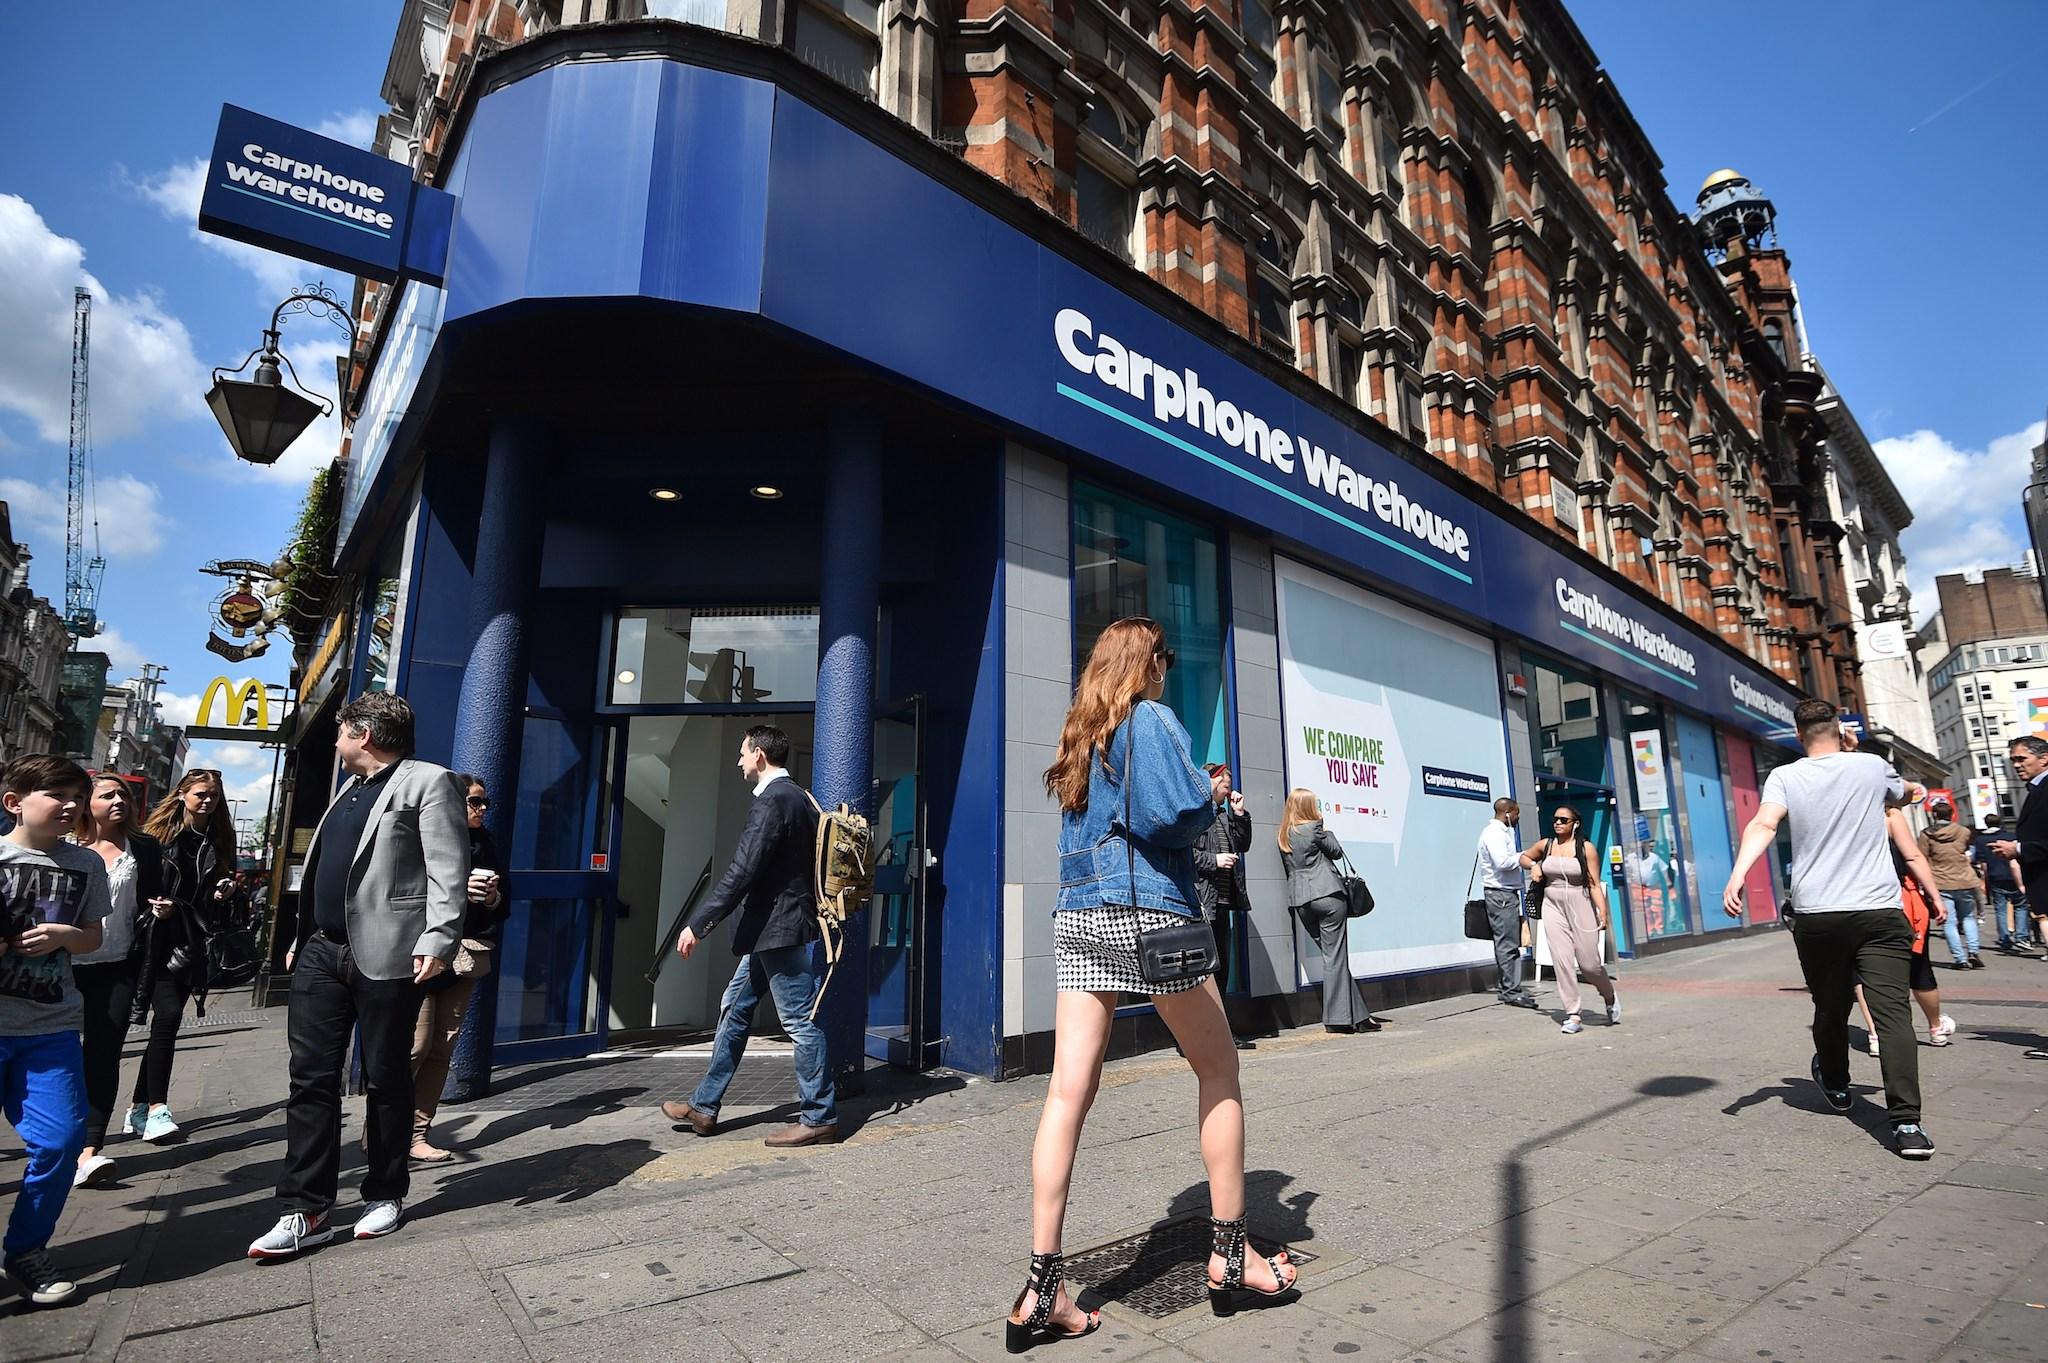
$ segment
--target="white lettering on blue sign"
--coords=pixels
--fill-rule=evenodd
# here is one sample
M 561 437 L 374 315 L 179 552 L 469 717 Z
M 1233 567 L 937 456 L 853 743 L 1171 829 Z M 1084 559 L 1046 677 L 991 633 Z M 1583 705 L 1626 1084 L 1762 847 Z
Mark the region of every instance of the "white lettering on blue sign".
M 1669 635 L 1649 624 L 1608 606 L 1592 593 L 1575 589 L 1563 577 L 1555 579 L 1555 596 L 1560 611 L 1590 629 L 1622 641 L 1641 653 L 1680 671 L 1689 677 L 1697 675 L 1697 659 L 1691 651 L 1674 642 Z
M 1759 690 L 1741 678 L 1731 675 L 1729 679 L 1731 698 L 1737 706 L 1742 706 L 1789 726 L 1793 723 L 1793 710 L 1781 700 Z
M 1459 561 L 1472 560 L 1470 532 L 1402 493 L 1398 481 L 1373 479 L 1306 437 L 1296 436 L 1209 391 L 1193 368 L 1171 369 L 1131 349 L 1107 333 L 1098 334 L 1090 317 L 1075 308 L 1060 309 L 1054 320 L 1054 339 L 1062 357 L 1071 368 L 1142 403 L 1149 400 L 1153 417 L 1161 426 L 1180 421 L 1283 473 L 1294 474 L 1298 466 L 1306 481 L 1323 493 L 1375 518 Z
M 302 211 L 329 215 L 367 231 L 388 236 L 395 225 L 393 214 L 379 207 L 387 197 L 384 188 L 329 171 L 320 164 L 301 161 L 272 152 L 253 142 L 241 147 L 241 161 L 229 160 L 222 166 L 227 177 L 222 186 L 240 193 L 273 198 L 304 207 Z

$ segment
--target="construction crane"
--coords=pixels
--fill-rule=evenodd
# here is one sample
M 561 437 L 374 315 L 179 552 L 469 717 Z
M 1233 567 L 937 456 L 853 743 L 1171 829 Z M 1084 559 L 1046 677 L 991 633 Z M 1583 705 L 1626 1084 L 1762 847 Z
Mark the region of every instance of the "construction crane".
M 83 287 L 74 288 L 74 323 L 68 464 L 65 623 L 74 640 L 98 635 L 102 626 L 95 612 L 106 561 L 100 552 L 96 509 L 91 513 L 93 557 L 85 558 L 85 527 L 91 490 L 89 459 L 89 344 L 91 293 Z

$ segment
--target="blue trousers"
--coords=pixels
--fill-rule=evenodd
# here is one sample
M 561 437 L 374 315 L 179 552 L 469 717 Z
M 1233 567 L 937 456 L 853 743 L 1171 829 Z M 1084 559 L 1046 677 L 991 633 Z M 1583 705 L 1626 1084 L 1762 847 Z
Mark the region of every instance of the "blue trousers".
M 70 1191 L 77 1157 L 83 1145 L 86 1113 L 82 1042 L 76 1030 L 30 1035 L 0 1035 L 0 1107 L 26 1147 L 27 1164 L 0 1250 L 9 1258 L 46 1247 L 57 1226 Z
M 2014 886 L 1994 884 L 1989 887 L 1990 907 L 2001 946 L 2014 945 L 2026 947 L 2032 945 L 2033 935 L 2027 899 Z M 2008 926 L 2007 917 L 2009 913 L 2016 915 L 2014 925 Z
M 1942 926 L 1952 959 L 1955 963 L 1964 963 L 1979 952 L 1980 936 L 1978 916 L 1980 910 L 1979 893 L 1974 889 L 1942 890 L 1942 897 L 1948 909 L 1948 915 Z
M 715 1116 L 746 1048 L 754 1012 L 764 994 L 772 997 L 783 1028 L 795 1047 L 795 1072 L 800 1102 L 800 1121 L 807 1126 L 836 1125 L 835 1095 L 828 1068 L 825 1036 L 808 1015 L 818 984 L 809 944 L 752 952 L 741 957 L 722 1001 L 710 1068 L 688 1102 L 699 1111 Z

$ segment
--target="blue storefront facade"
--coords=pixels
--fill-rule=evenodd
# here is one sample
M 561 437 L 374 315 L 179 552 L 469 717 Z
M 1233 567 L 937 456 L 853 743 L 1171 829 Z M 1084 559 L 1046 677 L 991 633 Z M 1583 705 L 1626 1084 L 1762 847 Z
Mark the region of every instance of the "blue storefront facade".
M 1053 997 L 1050 911 L 1058 818 L 1040 787 L 1078 660 L 1109 619 L 1144 612 L 1165 623 L 1181 658 L 1169 696 L 1205 760 L 1232 764 L 1257 826 L 1230 1005 L 1254 1025 L 1295 1022 L 1316 967 L 1285 906 L 1273 826 L 1289 786 L 1315 788 L 1382 904 L 1355 935 L 1352 966 L 1378 1000 L 1471 988 L 1489 951 L 1458 936 L 1471 847 L 1494 796 L 1581 807 L 1610 857 L 1619 950 L 1630 955 L 1716 930 L 1741 790 L 1755 790 L 1760 754 L 1780 753 L 1795 694 L 1762 669 L 1219 327 L 1215 322 L 781 52 L 702 30 L 625 26 L 616 32 L 531 42 L 482 63 L 437 180 L 455 202 L 436 284 L 409 278 L 388 306 L 345 464 L 340 563 L 361 585 L 362 638 L 389 641 L 348 682 L 394 686 L 415 705 L 423 754 L 487 776 L 497 789 L 513 907 L 495 988 L 480 994 L 470 1068 L 572 1054 L 708 1026 L 730 958 L 668 959 L 671 926 L 729 849 L 748 796 L 729 764 L 748 723 L 781 723 L 818 798 L 870 807 L 887 846 L 875 903 L 825 1006 L 842 1075 L 865 1060 L 1001 1076 L 1047 1068 Z M 1132 1007 L 1112 1043 L 1125 1052 L 1164 1042 L 1155 1019 Z

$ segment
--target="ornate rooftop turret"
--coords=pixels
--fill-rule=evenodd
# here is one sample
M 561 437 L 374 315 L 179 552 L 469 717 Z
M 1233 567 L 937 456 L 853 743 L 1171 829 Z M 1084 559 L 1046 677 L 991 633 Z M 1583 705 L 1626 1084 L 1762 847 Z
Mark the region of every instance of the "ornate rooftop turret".
M 1775 244 L 1775 209 L 1770 200 L 1754 187 L 1748 179 L 1733 169 L 1721 169 L 1708 176 L 1697 196 L 1698 211 L 1695 222 L 1705 249 L 1717 258 L 1725 255 L 1732 241 L 1739 240 L 1752 247 Z

